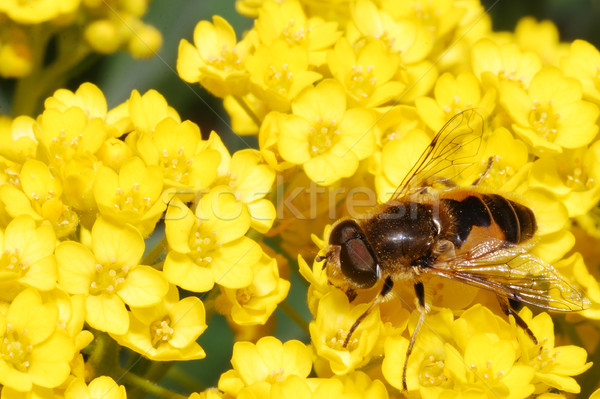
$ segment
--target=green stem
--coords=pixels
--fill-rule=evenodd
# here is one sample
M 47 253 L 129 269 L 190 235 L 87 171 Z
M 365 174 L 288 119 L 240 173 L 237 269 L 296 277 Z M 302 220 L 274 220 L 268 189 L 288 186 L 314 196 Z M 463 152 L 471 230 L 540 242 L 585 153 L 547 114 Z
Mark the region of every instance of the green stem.
M 76 67 L 91 51 L 76 32 L 60 32 L 59 55 L 48 67 L 43 67 L 44 57 L 49 39 L 58 32 L 52 31 L 44 34 L 39 32 L 33 32 L 35 42 L 34 47 L 35 56 L 34 67 L 30 75 L 18 80 L 13 97 L 12 113 L 14 116 L 23 115 L 33 116 L 37 111 L 42 98 L 62 86 L 69 77 L 68 72 Z
M 262 123 L 260 119 L 254 112 L 242 97 L 238 96 L 234 96 L 234 97 L 237 102 L 257 126 L 260 127 Z
M 118 382 L 122 382 L 127 385 L 133 387 L 137 388 L 146 393 L 149 393 L 156 396 L 156 397 L 168 399 L 187 399 L 188 396 L 185 396 L 172 391 L 161 386 L 152 381 L 142 377 L 140 377 L 132 373 L 129 373 L 122 370 L 122 375 Z
M 285 300 L 278 305 L 280 309 L 306 333 L 310 335 L 308 322 L 291 306 L 287 300 Z
M 93 371 L 93 376 L 95 377 L 103 375 L 112 375 L 118 366 L 119 346 L 107 333 L 95 331 L 94 333 L 95 337 L 94 342 L 95 347 L 87 362 Z
M 148 253 L 142 260 L 141 264 L 146 265 L 153 265 L 154 263 L 165 250 L 167 247 L 167 240 L 165 235 Z
M 194 378 L 188 374 L 183 371 L 180 367 L 173 367 L 167 372 L 167 377 L 171 380 L 175 382 L 179 385 L 186 388 L 191 392 L 199 392 L 203 391 L 207 388 L 201 384 Z

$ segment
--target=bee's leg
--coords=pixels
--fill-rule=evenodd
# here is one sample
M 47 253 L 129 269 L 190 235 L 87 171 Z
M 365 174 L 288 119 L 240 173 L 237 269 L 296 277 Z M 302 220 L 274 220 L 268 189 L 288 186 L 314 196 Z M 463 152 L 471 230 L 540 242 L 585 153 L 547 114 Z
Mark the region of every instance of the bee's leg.
M 485 169 L 483 172 L 471 185 L 474 186 L 478 185 L 485 177 L 491 168 L 493 161 L 493 157 L 489 156 L 488 161 Z
M 525 321 L 520 317 L 515 309 L 516 308 L 523 307 L 521 303 L 501 296 L 497 296 L 498 300 L 503 311 L 507 316 L 512 315 L 514 318 L 517 325 L 524 330 L 533 342 L 536 346 L 539 342 Z
M 420 313 L 420 315 L 414 330 L 412 334 L 406 354 L 405 362 L 403 367 L 402 382 L 403 390 L 407 392 L 407 385 L 406 378 L 408 361 L 411 354 L 418 334 L 424 322 L 426 313 L 425 298 L 425 291 L 422 282 L 418 282 L 414 284 L 415 291 L 418 301 L 418 306 Z
M 352 335 L 356 329 L 359 325 L 364 319 L 378 304 L 382 302 L 386 295 L 390 292 L 393 287 L 393 281 L 389 276 L 384 280 L 384 284 L 380 293 L 367 309 L 361 314 L 353 324 L 349 330 L 344 341 L 343 347 L 346 348 Z

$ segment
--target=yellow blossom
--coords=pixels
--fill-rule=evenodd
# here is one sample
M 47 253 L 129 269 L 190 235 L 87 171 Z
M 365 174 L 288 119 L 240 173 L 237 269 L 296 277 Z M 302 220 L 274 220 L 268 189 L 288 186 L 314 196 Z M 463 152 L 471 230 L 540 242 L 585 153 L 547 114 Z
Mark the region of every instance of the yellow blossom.
M 329 185 L 343 177 L 350 177 L 358 167 L 358 162 L 372 154 L 375 143 L 375 115 L 370 109 L 356 108 L 347 109 L 344 90 L 336 80 L 324 80 L 314 88 L 306 90 L 293 101 L 291 115 L 282 115 L 279 120 L 280 138 L 278 145 L 279 152 L 284 160 L 302 165 L 307 175 L 318 184 Z
M 494 88 L 489 88 L 482 96 L 480 84 L 472 73 L 462 73 L 455 77 L 449 73 L 445 73 L 438 78 L 434 90 L 434 98 L 428 97 L 422 97 L 415 100 L 416 107 L 419 114 L 425 123 L 435 132 L 439 131 L 448 120 L 453 116 L 467 109 L 474 109 L 478 112 L 485 118 L 490 115 L 495 107 L 496 91 Z
M 26 76 L 30 73 L 33 67 L 33 55 L 24 30 L 17 27 L 5 28 L 0 32 L 0 76 L 7 78 L 18 78 Z
M 248 81 L 248 74 L 244 67 L 244 62 L 248 54 L 251 44 L 249 40 L 237 42 L 234 30 L 227 21 L 218 16 L 214 16 L 212 25 L 209 21 L 199 21 L 194 31 L 194 45 L 185 40 L 180 41 L 177 63 L 177 70 L 182 79 L 190 83 L 198 82 L 213 94 L 220 97 L 230 94 L 242 94 L 246 89 Z
M 64 394 L 65 399 L 126 399 L 126 394 L 125 387 L 116 383 L 111 377 L 105 376 L 101 376 L 91 380 L 87 386 L 85 382 L 82 378 L 74 379 L 68 386 Z
M 344 374 L 364 365 L 369 361 L 371 352 L 377 343 L 380 336 L 381 322 L 378 308 L 374 309 L 360 324 L 350 338 L 346 347 L 343 347 L 350 329 L 359 316 L 368 308 L 369 304 L 362 304 L 355 306 L 351 306 L 346 295 L 339 290 L 332 290 L 320 300 L 317 310 L 316 319 L 310 323 L 309 327 L 313 344 L 317 355 L 327 360 L 332 371 L 337 374 Z
M 149 307 L 130 307 L 130 320 L 128 332 L 123 335 L 112 335 L 118 343 L 135 351 L 152 360 L 169 361 L 200 359 L 205 357 L 205 352 L 195 341 L 206 328 L 204 307 L 199 298 L 191 296 L 180 300 L 176 286 L 171 285 L 169 291 L 160 303 Z
M 78 225 L 79 219 L 75 211 L 69 206 L 62 202 L 62 183 L 51 174 L 47 165 L 34 159 L 25 162 L 19 175 L 21 185 L 20 189 L 11 185 L 0 185 L 0 200 L 3 204 L 7 213 L 11 216 L 28 215 L 37 220 L 48 220 L 55 231 L 58 237 L 64 237 L 72 233 Z
M 58 279 L 60 286 L 73 295 L 84 295 L 86 303 L 86 321 L 94 328 L 116 334 L 123 334 L 130 328 L 126 305 L 143 307 L 157 304 L 167 292 L 169 286 L 162 273 L 148 266 L 138 265 L 144 249 L 144 242 L 139 232 L 129 225 L 117 226 L 99 217 L 94 225 L 91 234 L 92 250 L 79 243 L 71 241 L 62 242 L 56 249 L 56 256 L 58 264 Z
M 513 127 L 516 132 L 525 142 L 531 146 L 536 154 L 547 152 L 554 153 L 561 152 L 562 148 L 575 148 L 589 144 L 598 131 L 598 127 L 595 123 L 600 113 L 597 106 L 589 102 L 582 100 L 582 93 L 581 84 L 575 79 L 564 77 L 558 68 L 546 67 L 534 76 L 527 91 L 509 82 L 502 82 L 500 94 L 500 101 L 510 114 L 514 122 Z
M 377 40 L 371 41 L 361 48 L 353 49 L 348 41 L 342 38 L 338 40 L 334 48 L 328 52 L 328 65 L 333 77 L 343 85 L 349 98 L 351 105 L 355 106 L 375 107 L 399 97 L 405 87 L 404 83 L 393 80 L 399 65 L 398 55 L 389 53 L 382 42 Z
M 533 17 L 525 17 L 520 19 L 515 28 L 515 39 L 522 49 L 526 51 L 531 51 L 537 53 L 540 57 L 544 65 L 557 65 L 560 59 L 566 52 L 568 48 L 566 44 L 559 42 L 559 33 L 557 28 L 552 21 L 546 20 L 538 22 Z
M 185 289 L 196 292 L 203 292 L 212 289 L 215 283 L 234 289 L 240 289 L 251 284 L 253 277 L 253 265 L 260 260 L 262 251 L 259 245 L 245 235 L 250 225 L 250 217 L 244 206 L 237 201 L 233 193 L 226 186 L 218 186 L 202 197 L 194 213 L 186 206 L 178 200 L 172 200 L 167 210 L 165 225 L 166 235 L 170 249 L 165 260 L 164 273 L 169 281 Z
M 69 361 L 74 357 L 74 345 L 70 338 L 65 331 L 57 326 L 58 309 L 55 303 L 43 303 L 39 293 L 35 289 L 29 288 L 22 292 L 13 300 L 8 309 L 6 315 L 0 314 L 0 335 L 2 343 L 0 350 L 0 383 L 4 384 L 3 396 L 11 391 L 16 395 L 16 391 L 24 393 L 31 391 L 34 386 L 45 388 L 54 388 L 63 383 L 68 376 L 70 371 Z
M 572 345 L 568 345 L 555 347 L 554 326 L 549 313 L 542 313 L 534 317 L 529 309 L 524 308 L 519 314 L 539 341 L 539 345 L 534 345 L 526 334 L 520 334 L 520 339 L 523 361 L 535 369 L 535 376 L 532 382 L 538 386 L 538 390 L 546 390 L 551 387 L 567 392 L 576 393 L 580 392 L 580 387 L 572 376 L 580 374 L 589 369 L 593 365 L 586 362 L 587 354 L 585 349 Z
M 517 45 L 506 44 L 501 46 L 488 39 L 482 39 L 476 43 L 471 52 L 472 68 L 474 74 L 481 80 L 488 79 L 495 85 L 502 81 L 512 82 L 516 85 L 522 88 L 527 88 L 534 76 L 541 68 L 541 59 L 534 53 L 521 51 Z
M 218 176 L 213 185 L 226 185 L 233 191 L 235 198 L 246 207 L 251 217 L 251 227 L 261 233 L 267 233 L 275 219 L 275 208 L 272 202 L 264 197 L 270 192 L 275 179 L 275 172 L 270 166 L 266 165 L 260 153 L 253 149 L 240 150 L 231 155 L 218 135 L 213 132 L 209 138 L 209 147 L 219 152 L 221 156 L 220 163 L 217 170 Z
M 575 40 L 569 47 L 569 53 L 561 59 L 560 66 L 565 75 L 579 80 L 582 86 L 584 95 L 586 98 L 596 103 L 600 102 L 600 91 L 598 87 L 599 78 L 598 73 L 598 69 L 600 66 L 600 53 L 595 46 L 583 40 Z
M 141 135 L 136 143 L 137 150 L 141 157 L 147 165 L 156 165 L 162 167 L 165 184 L 176 189 L 176 192 L 182 195 L 191 194 L 209 186 L 217 176 L 217 167 L 221 161 L 221 157 L 218 151 L 208 148 L 208 142 L 202 140 L 198 126 L 188 120 L 180 123 L 171 118 L 166 118 L 157 124 L 152 135 Z
M 251 284 L 245 287 L 236 289 L 222 288 L 224 294 L 230 304 L 230 313 L 233 321 L 237 324 L 242 325 L 264 324 L 272 314 L 279 303 L 287 296 L 290 286 L 290 282 L 279 277 L 278 269 L 276 260 L 265 255 L 263 255 L 260 261 L 253 266 L 253 280 Z
M 238 342 L 234 344 L 233 353 L 231 361 L 233 369 L 223 374 L 219 381 L 219 389 L 235 396 L 244 386 L 256 386 L 266 395 L 270 383 L 281 382 L 290 376 L 295 375 L 305 379 L 312 369 L 311 352 L 309 348 L 301 342 L 294 340 L 283 343 L 273 337 L 263 337 L 255 344 L 248 342 Z
M 335 21 L 328 21 L 318 17 L 308 18 L 304 12 L 300 1 L 294 0 L 281 3 L 267 1 L 260 9 L 255 25 L 257 35 L 262 43 L 269 44 L 278 39 L 282 39 L 290 45 L 302 46 L 309 52 L 309 62 L 314 65 L 320 65 L 325 62 L 325 50 L 333 45 L 340 35 Z
M 105 166 L 100 167 L 94 187 L 94 197 L 97 203 L 100 214 L 113 221 L 122 224 L 129 223 L 139 229 L 143 236 L 147 236 L 151 233 L 166 207 L 166 201 L 161 196 L 163 185 L 163 174 L 161 168 L 155 165 L 146 166 L 140 158 L 132 157 L 122 165 L 118 173 Z
M 52 228 L 47 223 L 37 227 L 35 222 L 30 216 L 22 215 L 12 220 L 1 235 L 0 250 L 2 254 L 0 259 L 1 275 L 0 284 L 5 287 L 9 284 L 17 284 L 23 287 L 31 287 L 47 291 L 56 287 L 56 262 L 53 255 L 55 244 L 55 234 Z M 3 289 L 3 294 L 8 294 L 11 290 Z M 7 298 L 2 295 L 4 300 L 9 300 L 13 298 Z
M 250 76 L 251 90 L 255 96 L 265 102 L 270 109 L 283 112 L 289 110 L 291 101 L 297 96 L 299 92 L 321 78 L 321 74 L 314 71 L 308 70 L 308 52 L 305 48 L 288 44 L 283 39 L 278 39 L 267 45 L 260 45 L 245 63 Z
M 57 0 L 38 0 L 26 3 L 23 3 L 17 0 L 8 0 L 1 3 L 0 8 L 0 12 L 7 14 L 14 21 L 24 24 L 36 24 L 47 21 L 73 13 L 76 11 L 80 4 L 80 0 L 69 0 L 65 1 Z

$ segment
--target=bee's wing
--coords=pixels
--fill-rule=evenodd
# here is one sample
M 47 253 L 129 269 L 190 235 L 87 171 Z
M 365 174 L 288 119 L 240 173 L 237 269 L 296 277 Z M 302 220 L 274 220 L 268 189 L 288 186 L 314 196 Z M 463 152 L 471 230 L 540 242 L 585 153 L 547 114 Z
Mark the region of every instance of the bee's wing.
M 390 199 L 395 199 L 418 191 L 432 182 L 445 182 L 457 176 L 467 168 L 475 163 L 474 157 L 478 154 L 481 145 L 484 123 L 483 116 L 473 109 L 468 109 L 452 117 L 439 131 L 397 188 Z
M 524 248 L 517 246 L 499 246 L 497 242 L 488 241 L 478 245 L 472 250 L 447 260 L 443 260 L 434 264 L 430 272 L 439 275 L 493 291 L 497 294 L 514 300 L 550 310 L 559 311 L 579 311 L 588 308 L 591 303 L 582 292 L 569 283 L 564 277 L 551 266 L 538 257 L 530 253 Z

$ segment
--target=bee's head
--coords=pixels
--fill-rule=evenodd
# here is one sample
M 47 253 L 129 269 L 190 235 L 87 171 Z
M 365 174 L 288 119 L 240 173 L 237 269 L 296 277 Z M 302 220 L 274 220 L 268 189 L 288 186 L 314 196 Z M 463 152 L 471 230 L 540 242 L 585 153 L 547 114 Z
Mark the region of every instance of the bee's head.
M 327 249 L 326 262 L 328 266 L 328 277 L 332 280 L 338 280 L 341 278 L 347 282 L 352 288 L 370 288 L 379 280 L 380 274 L 380 269 L 372 250 L 364 235 L 362 230 L 356 221 L 351 219 L 342 219 L 335 223 L 330 230 L 328 240 L 329 244 Z

